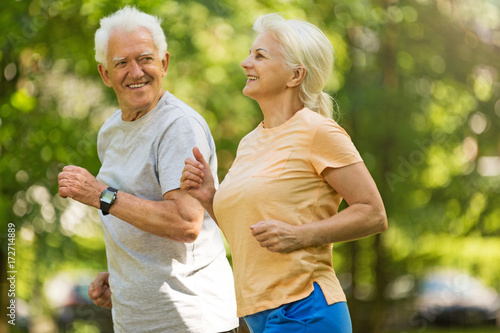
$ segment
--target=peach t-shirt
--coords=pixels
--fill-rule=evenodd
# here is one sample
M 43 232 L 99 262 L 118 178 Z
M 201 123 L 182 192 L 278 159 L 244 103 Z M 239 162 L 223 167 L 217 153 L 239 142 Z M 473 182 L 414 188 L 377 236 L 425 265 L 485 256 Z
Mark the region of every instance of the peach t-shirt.
M 307 248 L 288 253 L 275 253 L 261 247 L 251 233 L 250 226 L 262 220 L 274 219 L 296 225 L 304 224 L 325 219 L 335 214 L 342 199 L 320 174 L 328 167 L 337 168 L 363 161 L 347 133 L 334 121 L 307 109 L 303 109 L 279 127 L 264 129 L 262 123 L 240 141 L 235 161 L 220 186 L 214 198 L 214 211 L 220 227 L 227 238 L 232 253 L 238 316 L 246 316 L 304 298 L 313 291 L 313 281 L 319 284 L 329 305 L 346 299 L 332 266 L 332 244 Z

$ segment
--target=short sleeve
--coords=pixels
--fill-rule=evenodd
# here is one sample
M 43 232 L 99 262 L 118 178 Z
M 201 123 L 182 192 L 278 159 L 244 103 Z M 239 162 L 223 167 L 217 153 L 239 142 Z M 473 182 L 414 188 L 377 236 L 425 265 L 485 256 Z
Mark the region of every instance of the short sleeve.
M 180 180 L 185 164 L 184 162 L 186 158 L 193 157 L 192 151 L 194 147 L 198 148 L 208 162 L 211 156 L 211 151 L 206 132 L 201 124 L 193 118 L 188 116 L 182 116 L 172 122 L 165 132 L 162 140 L 158 147 L 158 163 L 157 168 L 161 189 L 163 194 L 180 187 Z
M 328 121 L 320 124 L 313 136 L 311 144 L 310 155 L 310 160 L 317 173 L 320 174 L 328 167 L 334 168 L 338 168 L 353 164 L 362 161 L 362 159 L 351 139 L 344 129 L 338 125 L 333 121 Z

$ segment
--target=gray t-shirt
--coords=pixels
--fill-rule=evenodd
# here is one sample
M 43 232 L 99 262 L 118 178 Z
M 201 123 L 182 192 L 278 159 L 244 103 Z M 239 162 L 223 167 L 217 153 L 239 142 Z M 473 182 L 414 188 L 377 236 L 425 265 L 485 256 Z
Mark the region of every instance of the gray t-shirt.
M 114 328 L 116 332 L 219 332 L 233 329 L 238 325 L 232 273 L 227 260 L 220 231 L 206 212 L 200 235 L 194 243 L 181 243 L 147 233 L 111 215 L 101 216 L 105 240 L 112 295 Z M 217 163 L 214 143 L 207 124 L 197 112 L 166 91 L 156 106 L 144 116 L 132 122 L 121 120 L 121 110 L 116 111 L 103 125 L 98 136 L 98 152 L 102 165 L 97 178 L 105 184 L 138 197 L 155 201 L 163 200 L 164 193 L 179 188 L 185 158 L 192 157 L 192 147 L 197 146 L 209 163 L 216 180 Z

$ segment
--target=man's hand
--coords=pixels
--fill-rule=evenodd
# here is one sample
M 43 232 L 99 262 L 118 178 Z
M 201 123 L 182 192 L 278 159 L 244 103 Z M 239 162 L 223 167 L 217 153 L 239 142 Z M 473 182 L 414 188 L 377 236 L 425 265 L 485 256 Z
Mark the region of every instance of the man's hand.
M 109 285 L 109 272 L 102 272 L 97 275 L 95 280 L 89 285 L 88 293 L 90 297 L 96 305 L 106 308 L 110 309 L 112 308 L 111 291 Z
M 85 169 L 80 167 L 70 165 L 63 168 L 62 172 L 58 174 L 59 191 L 59 195 L 64 198 L 68 197 L 87 205 L 92 206 L 96 208 L 100 208 L 99 195 L 108 187 L 99 181 Z
M 278 220 L 267 220 L 265 221 L 261 221 L 250 227 L 252 234 L 262 247 L 266 248 L 272 252 L 288 253 L 304 247 L 302 236 L 303 236 L 298 227 Z

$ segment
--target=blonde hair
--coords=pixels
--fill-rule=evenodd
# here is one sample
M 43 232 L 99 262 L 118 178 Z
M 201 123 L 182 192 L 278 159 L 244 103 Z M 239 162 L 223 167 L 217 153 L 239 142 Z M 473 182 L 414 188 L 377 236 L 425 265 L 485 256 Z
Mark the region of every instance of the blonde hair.
M 305 79 L 301 82 L 299 97 L 306 107 L 326 117 L 332 117 L 334 102 L 333 98 L 328 94 L 322 91 L 333 69 L 334 54 L 334 50 L 332 45 L 324 33 L 314 25 L 308 22 L 297 19 L 285 20 L 281 15 L 273 13 L 261 16 L 255 22 L 253 28 L 256 32 L 260 34 L 268 32 L 273 34 L 273 36 L 280 45 L 280 51 L 285 60 L 285 66 L 291 69 L 302 67 L 306 69 Z
M 167 49 L 167 44 L 165 35 L 161 27 L 162 20 L 159 18 L 142 12 L 134 7 L 126 6 L 125 7 L 108 16 L 101 19 L 100 22 L 100 27 L 95 34 L 95 58 L 97 62 L 102 63 L 107 69 L 107 49 L 109 38 L 114 29 L 119 28 L 126 32 L 134 32 L 138 27 L 143 27 L 149 30 L 160 55 L 163 55 Z

